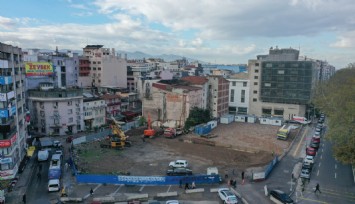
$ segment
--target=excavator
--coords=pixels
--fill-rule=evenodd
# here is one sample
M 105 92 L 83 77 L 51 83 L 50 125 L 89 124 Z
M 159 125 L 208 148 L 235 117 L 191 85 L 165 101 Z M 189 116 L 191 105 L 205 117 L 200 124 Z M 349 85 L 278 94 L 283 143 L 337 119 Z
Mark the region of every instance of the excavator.
M 110 126 L 112 130 L 112 134 L 110 135 L 108 135 L 107 139 L 102 143 L 100 145 L 101 148 L 105 148 L 122 149 L 125 147 L 130 147 L 131 145 L 131 141 L 128 141 L 127 138 L 128 138 L 124 133 L 124 132 L 118 122 L 114 117 L 112 117 L 108 120 L 111 121 L 111 125 Z
M 156 134 L 156 129 L 155 131 L 152 127 L 151 129 L 151 120 L 149 112 L 148 114 L 148 129 L 144 130 L 144 137 L 149 137 L 151 138 L 155 136 Z

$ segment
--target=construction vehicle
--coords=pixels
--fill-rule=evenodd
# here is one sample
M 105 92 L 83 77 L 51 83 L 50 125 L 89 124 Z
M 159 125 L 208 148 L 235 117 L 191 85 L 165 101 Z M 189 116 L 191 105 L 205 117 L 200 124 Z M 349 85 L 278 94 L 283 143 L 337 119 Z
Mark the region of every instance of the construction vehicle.
M 155 136 L 156 134 L 156 130 L 152 128 L 151 127 L 151 121 L 150 114 L 148 114 L 148 129 L 144 130 L 144 137 L 150 137 L 150 138 Z
M 125 147 L 129 147 L 131 146 L 131 142 L 127 140 L 127 138 L 124 132 L 118 122 L 114 117 L 111 117 L 110 122 L 111 120 L 111 125 L 110 125 L 112 132 L 112 134 L 107 137 L 100 145 L 101 148 L 107 148 L 122 149 Z
M 181 128 L 165 128 L 164 131 L 163 135 L 165 136 L 163 137 L 170 138 L 175 138 L 175 137 L 183 134 L 183 129 Z

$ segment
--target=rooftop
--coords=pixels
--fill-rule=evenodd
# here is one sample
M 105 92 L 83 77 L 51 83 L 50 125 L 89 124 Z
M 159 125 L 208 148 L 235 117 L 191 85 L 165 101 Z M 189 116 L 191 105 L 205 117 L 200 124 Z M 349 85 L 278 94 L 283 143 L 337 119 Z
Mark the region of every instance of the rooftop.
M 208 79 L 206 77 L 200 76 L 189 76 L 181 78 L 181 80 L 189 82 L 192 84 L 197 85 L 202 85 L 208 82 Z

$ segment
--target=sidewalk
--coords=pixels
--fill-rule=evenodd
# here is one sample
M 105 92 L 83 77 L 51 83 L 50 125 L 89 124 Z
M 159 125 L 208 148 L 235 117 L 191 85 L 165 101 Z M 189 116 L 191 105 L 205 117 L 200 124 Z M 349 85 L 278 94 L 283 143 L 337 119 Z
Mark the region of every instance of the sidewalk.
M 21 174 L 18 174 L 19 178 L 16 184 L 11 192 L 5 193 L 6 203 L 9 204 L 17 204 L 22 203 L 22 196 L 27 192 L 27 188 L 32 177 L 35 176 L 36 169 L 35 164 L 36 166 L 36 155 L 33 155 L 28 161 L 24 170 Z

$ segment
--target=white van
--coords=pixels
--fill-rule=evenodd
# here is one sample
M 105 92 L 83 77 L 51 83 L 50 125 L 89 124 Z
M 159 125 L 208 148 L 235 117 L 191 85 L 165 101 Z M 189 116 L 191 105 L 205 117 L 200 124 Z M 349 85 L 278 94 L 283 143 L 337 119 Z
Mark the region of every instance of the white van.
M 48 191 L 51 192 L 59 191 L 60 189 L 60 180 L 58 179 L 52 179 L 48 181 Z
M 41 161 L 47 161 L 49 156 L 49 152 L 48 149 L 44 149 L 46 150 L 42 150 L 38 151 L 38 159 L 39 163 Z

